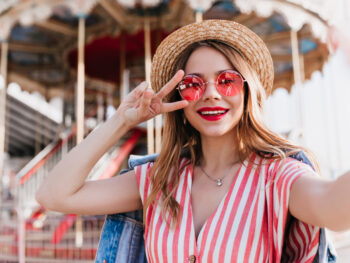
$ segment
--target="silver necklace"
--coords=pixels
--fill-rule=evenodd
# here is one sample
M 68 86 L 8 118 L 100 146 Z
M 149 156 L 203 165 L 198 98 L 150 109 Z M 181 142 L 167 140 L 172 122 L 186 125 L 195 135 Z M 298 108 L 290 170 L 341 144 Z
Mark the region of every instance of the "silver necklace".
M 237 161 L 233 163 L 231 167 L 226 174 L 222 177 L 217 179 L 218 178 L 214 178 L 211 176 L 200 166 L 199 167 L 204 174 L 211 180 L 215 182 L 216 182 L 217 186 L 222 186 L 223 182 L 223 180 L 229 173 L 235 164 L 239 162 L 240 161 Z

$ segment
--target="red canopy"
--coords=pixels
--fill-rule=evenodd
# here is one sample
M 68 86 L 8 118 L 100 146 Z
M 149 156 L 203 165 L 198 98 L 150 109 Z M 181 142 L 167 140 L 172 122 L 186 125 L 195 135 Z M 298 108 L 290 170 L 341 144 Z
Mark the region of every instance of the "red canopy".
M 106 36 L 95 39 L 85 46 L 85 71 L 88 76 L 106 81 L 119 83 L 121 46 L 121 33 L 116 37 Z M 137 64 L 137 60 L 143 61 L 145 52 L 144 47 L 144 31 L 140 31 L 133 35 L 125 35 L 125 41 L 126 63 L 127 67 L 132 62 Z M 151 31 L 151 40 L 152 54 L 154 54 L 157 44 L 158 43 L 167 36 L 167 33 L 159 31 Z M 71 50 L 68 55 L 68 62 L 71 67 L 76 68 L 77 66 L 77 49 Z

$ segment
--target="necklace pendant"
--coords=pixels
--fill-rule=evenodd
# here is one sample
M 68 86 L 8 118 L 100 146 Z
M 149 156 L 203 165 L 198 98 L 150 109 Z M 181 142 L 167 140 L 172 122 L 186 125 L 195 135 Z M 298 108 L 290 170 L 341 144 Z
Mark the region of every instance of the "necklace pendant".
M 217 179 L 217 186 L 222 186 L 222 179 Z

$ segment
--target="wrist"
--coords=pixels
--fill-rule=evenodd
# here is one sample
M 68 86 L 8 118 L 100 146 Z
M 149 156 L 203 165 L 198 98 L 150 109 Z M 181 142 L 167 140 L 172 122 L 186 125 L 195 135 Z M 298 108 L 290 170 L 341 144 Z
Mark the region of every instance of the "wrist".
M 113 133 L 122 133 L 123 135 L 133 128 L 133 127 L 130 122 L 130 121 L 127 120 L 125 116 L 124 111 L 118 108 L 117 110 L 110 119 L 111 123 L 112 121 Z
M 93 148 L 97 156 L 101 156 L 109 149 L 119 141 L 128 131 L 129 127 L 124 120 L 123 116 L 116 111 L 113 116 L 112 116 L 101 125 L 92 131 L 83 142 L 86 145 L 91 145 L 88 147 Z

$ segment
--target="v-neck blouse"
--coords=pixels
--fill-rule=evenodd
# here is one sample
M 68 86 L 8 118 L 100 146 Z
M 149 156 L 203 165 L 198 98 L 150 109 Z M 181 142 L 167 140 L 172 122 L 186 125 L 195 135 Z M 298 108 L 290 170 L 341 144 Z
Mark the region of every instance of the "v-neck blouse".
M 191 204 L 191 191 L 193 175 L 193 165 L 186 165 L 180 175 L 180 180 L 174 194 L 175 199 L 180 205 L 182 212 L 178 225 L 174 228 L 169 228 L 161 215 L 161 206 L 154 204 L 147 208 L 145 219 L 145 231 L 144 235 L 147 259 L 149 263 L 168 262 L 201 262 L 205 263 L 236 262 L 312 262 L 317 251 L 319 239 L 319 229 L 293 218 L 286 227 L 290 189 L 293 183 L 300 175 L 315 174 L 310 167 L 291 158 L 283 160 L 267 160 L 253 154 L 249 161 L 245 161 L 236 175 L 229 189 L 214 212 L 210 216 L 202 227 L 196 241 Z M 142 202 L 146 200 L 151 190 L 150 175 L 149 171 L 154 163 L 146 163 L 135 168 L 136 176 Z M 184 158 L 180 165 L 188 163 Z

